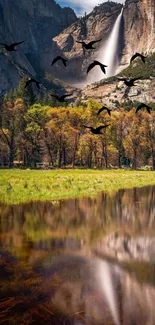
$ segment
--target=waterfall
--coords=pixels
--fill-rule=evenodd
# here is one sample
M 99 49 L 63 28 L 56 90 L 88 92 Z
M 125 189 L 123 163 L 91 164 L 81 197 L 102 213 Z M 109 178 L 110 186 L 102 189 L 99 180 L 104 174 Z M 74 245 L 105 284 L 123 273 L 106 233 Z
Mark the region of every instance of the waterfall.
M 100 289 L 103 293 L 107 301 L 109 308 L 110 308 L 115 325 L 120 325 L 119 305 L 117 293 L 115 280 L 112 272 L 111 267 L 109 263 L 105 261 L 100 261 L 97 263 L 97 276 L 99 283 Z M 115 269 L 115 270 L 117 274 L 117 266 L 116 268 L 114 265 L 113 270 Z
M 107 42 L 106 47 L 105 46 L 100 49 L 96 58 L 96 60 L 101 61 L 99 62 L 103 63 L 109 67 L 107 68 L 106 69 L 106 76 L 103 73 L 99 67 L 96 67 L 90 75 L 90 78 L 88 75 L 88 83 L 90 83 L 98 81 L 106 77 L 109 77 L 115 75 L 116 72 L 120 62 L 119 63 L 119 58 L 118 51 L 119 43 L 120 29 L 123 11 L 123 7 L 114 25 L 113 29 Z

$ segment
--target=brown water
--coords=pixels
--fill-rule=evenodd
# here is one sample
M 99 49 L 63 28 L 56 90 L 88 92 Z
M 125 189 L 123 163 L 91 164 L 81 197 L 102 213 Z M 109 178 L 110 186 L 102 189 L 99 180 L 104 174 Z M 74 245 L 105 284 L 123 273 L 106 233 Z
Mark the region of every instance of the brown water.
M 121 190 L 110 195 L 102 193 L 95 198 L 84 198 L 50 202 L 35 202 L 19 205 L 10 205 L 0 204 L 0 324 L 22 324 L 81 325 L 85 324 L 92 325 L 111 325 L 115 324 L 132 325 L 155 325 L 155 312 L 154 308 L 155 294 L 155 249 L 153 240 L 148 246 L 148 241 L 155 239 L 155 186 L 153 187 L 137 188 L 129 190 Z M 105 237 L 116 232 L 118 238 L 127 234 L 132 239 L 141 238 L 145 250 L 145 242 L 142 238 L 146 238 L 149 252 L 142 252 L 140 247 L 140 254 L 128 254 L 128 260 L 126 260 L 122 247 L 118 247 L 119 253 L 110 263 L 111 254 L 106 252 L 106 260 L 98 256 L 104 255 L 104 245 L 100 245 Z M 103 252 L 96 256 L 99 244 Z M 135 249 L 132 243 L 133 253 Z

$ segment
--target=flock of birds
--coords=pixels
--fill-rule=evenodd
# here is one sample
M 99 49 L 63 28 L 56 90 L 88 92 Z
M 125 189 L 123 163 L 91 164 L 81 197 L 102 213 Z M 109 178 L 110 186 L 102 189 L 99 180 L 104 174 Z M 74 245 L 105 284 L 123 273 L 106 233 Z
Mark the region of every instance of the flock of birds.
M 98 61 L 95 60 L 88 66 L 87 71 L 87 75 L 95 66 L 99 66 L 104 74 L 106 74 L 106 70 L 107 66 Z M 127 87 L 131 87 L 136 86 L 135 82 L 138 80 L 142 79 L 142 77 L 137 77 L 139 78 L 116 78 L 120 81 L 123 81 L 124 83 Z M 96 48 L 92 46 L 95 44 L 101 41 L 101 39 L 97 40 L 86 43 L 83 41 L 76 41 L 76 42 L 81 44 L 84 50 L 91 50 Z M 108 127 L 111 124 L 106 124 L 108 125 L 102 125 L 96 128 L 94 128 L 90 126 L 83 125 L 83 127 L 90 129 L 90 131 L 94 134 L 102 134 L 101 130 Z M 18 45 L 22 44 L 24 41 L 19 42 L 13 43 L 9 45 L 5 43 L 0 43 L 0 45 L 5 47 L 4 48 L 9 52 L 16 51 L 18 51 L 14 48 Z M 52 60 L 51 66 L 53 66 L 56 62 L 61 61 L 66 68 L 67 66 L 67 62 L 68 60 L 60 56 L 58 56 Z M 51 96 L 61 103 L 66 101 L 65 100 L 67 96 L 68 97 L 72 95 L 73 94 L 67 94 L 60 96 L 52 94 L 51 95 Z M 145 59 L 148 57 L 136 52 L 131 58 L 130 63 L 130 64 L 138 57 L 140 57 L 143 63 L 145 64 Z M 40 89 L 40 87 L 41 83 L 35 79 L 34 78 L 30 78 L 25 84 L 25 88 L 27 88 L 31 83 L 35 83 L 38 89 Z M 136 113 L 142 109 L 142 108 L 146 108 L 147 111 L 150 115 L 152 109 L 151 107 L 143 103 L 142 103 L 136 108 Z M 111 111 L 107 106 L 104 106 L 99 109 L 97 116 L 102 112 L 106 110 L 110 117 L 112 109 Z

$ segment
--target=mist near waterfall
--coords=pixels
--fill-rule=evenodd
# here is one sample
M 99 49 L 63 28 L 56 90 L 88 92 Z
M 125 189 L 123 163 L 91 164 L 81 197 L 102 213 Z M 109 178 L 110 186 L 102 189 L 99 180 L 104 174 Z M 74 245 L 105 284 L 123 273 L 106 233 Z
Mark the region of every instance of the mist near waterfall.
M 102 79 L 110 77 L 116 74 L 117 70 L 119 66 L 121 57 L 119 47 L 120 49 L 120 42 L 121 44 L 120 36 L 120 34 L 122 39 L 121 26 L 123 15 L 123 7 L 121 11 L 117 18 L 109 38 L 107 41 L 106 45 L 102 46 L 99 50 L 97 55 L 95 59 L 108 66 L 106 69 L 106 74 L 105 76 L 99 67 L 95 67 L 92 72 L 88 75 L 86 82 L 88 84 L 98 81 Z

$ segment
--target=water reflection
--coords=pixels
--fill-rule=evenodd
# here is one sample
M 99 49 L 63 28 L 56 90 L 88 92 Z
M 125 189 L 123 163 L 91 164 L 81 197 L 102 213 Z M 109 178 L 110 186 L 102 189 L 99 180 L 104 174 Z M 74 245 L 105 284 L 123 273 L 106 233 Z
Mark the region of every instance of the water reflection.
M 155 191 L 155 187 L 136 188 L 129 190 L 121 190 L 110 195 L 102 193 L 95 198 L 82 198 L 63 201 L 45 202 L 34 202 L 18 205 L 10 205 L 0 204 L 0 324 L 15 325 L 43 324 L 48 325 L 82 325 L 86 324 L 91 325 L 155 325 L 155 319 L 154 303 L 155 295 Z M 114 247 L 124 260 L 126 255 L 133 256 L 140 263 L 129 263 L 128 265 L 122 264 L 123 269 L 114 263 L 96 257 L 98 246 L 101 254 L 101 244 L 105 248 L 104 238 L 110 238 L 110 243 L 107 252 L 110 256 L 110 248 Z M 142 240 L 143 236 L 147 236 L 147 243 Z M 142 261 L 149 261 L 148 265 Z M 145 251 L 141 250 L 144 245 Z
M 155 287 L 146 283 L 140 284 L 135 278 L 115 264 L 93 257 L 88 258 L 76 255 L 65 255 L 57 257 L 52 257 L 44 258 L 41 263 L 31 268 L 22 265 L 9 255 L 1 251 L 1 280 L 0 303 L 0 323 L 6 325 L 17 324 L 25 324 L 80 325 L 145 325 L 155 325 L 155 311 L 154 307 L 155 293 Z
M 137 188 L 129 190 L 121 190 L 111 195 L 103 193 L 99 194 L 96 198 L 87 198 L 73 199 L 64 201 L 52 202 L 32 202 L 27 204 L 15 205 L 10 205 L 0 204 L 0 242 L 3 248 L 23 250 L 39 249 L 44 250 L 63 248 L 67 247 L 75 250 L 83 247 L 86 243 L 90 244 L 96 241 L 105 234 L 118 229 L 132 233 L 137 234 L 147 233 L 154 234 L 155 226 L 155 186 L 153 187 Z

